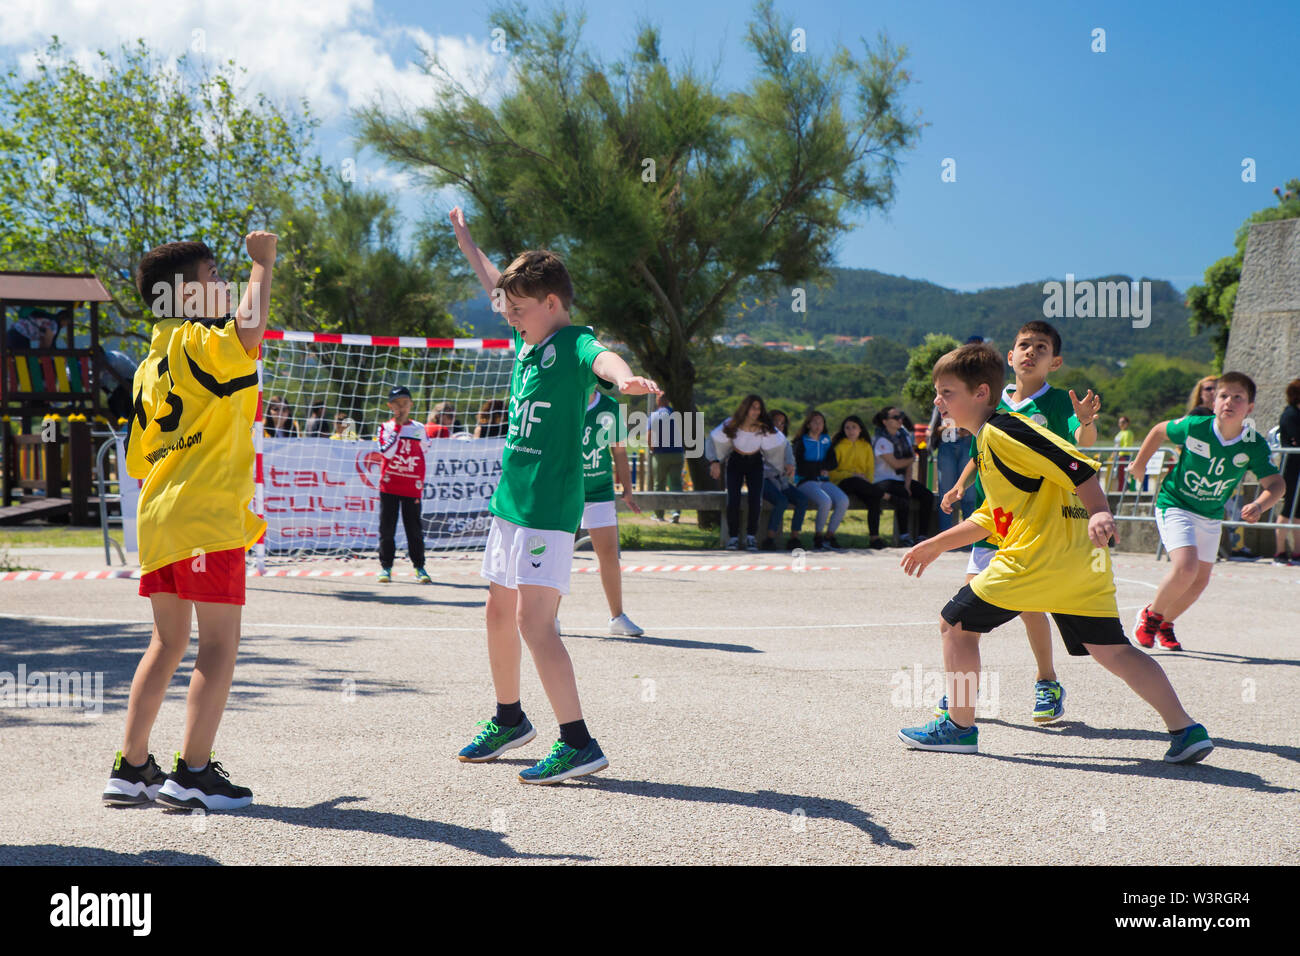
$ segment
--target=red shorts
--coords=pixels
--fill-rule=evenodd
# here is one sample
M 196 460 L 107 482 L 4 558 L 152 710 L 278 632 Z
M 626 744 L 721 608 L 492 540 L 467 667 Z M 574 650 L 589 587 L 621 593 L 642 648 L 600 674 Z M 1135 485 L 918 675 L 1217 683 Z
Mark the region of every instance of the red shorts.
M 156 570 L 143 574 L 140 579 L 139 594 L 147 597 L 156 593 L 172 593 L 185 600 L 213 603 L 245 605 L 245 548 L 235 548 L 182 559 Z

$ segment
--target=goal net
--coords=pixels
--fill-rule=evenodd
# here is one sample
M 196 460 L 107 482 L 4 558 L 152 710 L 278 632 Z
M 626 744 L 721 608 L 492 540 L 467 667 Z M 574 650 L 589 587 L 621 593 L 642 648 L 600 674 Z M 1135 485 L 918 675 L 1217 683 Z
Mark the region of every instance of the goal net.
M 379 426 L 391 417 L 386 400 L 393 386 L 406 386 L 413 397 L 412 420 L 427 424 L 435 440 L 426 467 L 421 523 L 428 551 L 451 551 L 483 547 L 489 523 L 488 502 L 498 482 L 506 428 L 506 405 L 514 353 L 511 339 L 437 339 L 267 330 L 259 364 L 261 387 L 255 442 L 257 457 L 254 509 L 269 522 L 264 539 L 253 551 L 260 567 L 270 559 L 326 557 L 347 558 L 374 553 L 378 546 L 379 486 L 384 459 L 375 440 Z M 395 539 L 399 553 L 405 550 L 405 532 L 399 520 Z

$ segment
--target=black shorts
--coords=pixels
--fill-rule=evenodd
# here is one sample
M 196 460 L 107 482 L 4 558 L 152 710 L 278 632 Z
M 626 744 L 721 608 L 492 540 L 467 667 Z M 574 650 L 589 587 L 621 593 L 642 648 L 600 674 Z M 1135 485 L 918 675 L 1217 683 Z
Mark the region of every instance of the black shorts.
M 1088 656 L 1086 645 L 1129 645 L 1118 617 L 1094 617 L 1051 612 L 1068 652 L 1072 656 Z M 986 633 L 1015 618 L 1024 612 L 999 607 L 984 601 L 966 584 L 941 611 L 942 618 L 951 625 L 959 625 L 965 630 L 978 633 Z

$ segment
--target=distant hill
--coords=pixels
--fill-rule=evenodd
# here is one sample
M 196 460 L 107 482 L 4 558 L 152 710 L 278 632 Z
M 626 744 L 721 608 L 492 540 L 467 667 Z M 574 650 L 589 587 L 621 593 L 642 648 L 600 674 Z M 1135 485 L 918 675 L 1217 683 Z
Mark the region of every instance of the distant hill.
M 1001 345 L 1009 344 L 1016 330 L 1032 319 L 1044 319 L 1044 282 L 962 293 L 929 282 L 860 269 L 833 269 L 833 283 L 827 289 L 807 288 L 807 313 L 791 311 L 792 296 L 788 290 L 765 302 L 750 298 L 725 324 L 727 333 L 745 332 L 756 340 L 816 344 L 826 336 L 884 336 L 909 347 L 920 343 L 928 332 L 946 332 L 961 341 L 976 333 Z M 1208 334 L 1191 337 L 1182 294 L 1165 280 L 1151 280 L 1151 324 L 1146 328 L 1133 328 L 1131 319 L 1061 317 L 1048 319 L 1061 333 L 1072 364 L 1128 358 L 1134 354 L 1155 352 L 1207 361 L 1213 356 Z M 1130 282 L 1127 276 L 1089 277 L 1098 282 Z
M 910 347 L 921 342 L 928 332 L 945 332 L 963 342 L 974 333 L 1008 346 L 1016 330 L 1028 321 L 1044 318 L 1043 282 L 961 293 L 932 283 L 863 269 L 833 269 L 833 283 L 826 289 L 807 287 L 807 312 L 791 312 L 792 297 L 788 289 L 765 302 L 749 295 L 722 329 L 728 334 L 747 333 L 755 342 L 783 341 L 826 348 L 836 335 L 884 337 Z M 1209 335 L 1190 336 L 1182 294 L 1165 280 L 1151 280 L 1151 321 L 1148 328 L 1133 329 L 1131 319 L 1062 317 L 1048 319 L 1061 331 L 1069 364 L 1112 363 L 1144 352 L 1208 361 L 1213 357 Z M 491 309 L 486 293 L 450 308 L 457 321 L 480 337 L 510 336 L 509 326 Z M 1130 276 L 1092 277 L 1095 282 L 1129 282 Z

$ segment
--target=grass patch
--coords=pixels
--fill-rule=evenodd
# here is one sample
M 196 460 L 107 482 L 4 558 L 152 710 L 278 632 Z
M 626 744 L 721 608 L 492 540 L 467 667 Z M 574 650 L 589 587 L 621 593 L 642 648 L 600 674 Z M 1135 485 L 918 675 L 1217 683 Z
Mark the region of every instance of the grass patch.
M 32 524 L 28 525 L 7 526 L 0 529 L 0 548 L 21 547 L 103 547 L 103 531 L 97 527 L 72 527 L 65 525 L 51 525 Z
M 698 526 L 697 512 L 683 510 L 679 524 L 656 521 L 650 513 L 635 514 L 620 512 L 618 516 L 621 548 L 626 551 L 645 550 L 718 550 L 720 546 L 717 527 L 702 531 Z M 836 534 L 839 542 L 845 548 L 867 548 L 869 540 L 866 511 L 848 511 Z M 804 548 L 811 548 L 815 523 L 815 513 L 806 514 L 800 537 Z M 893 533 L 893 514 L 887 511 L 881 518 L 881 535 L 889 543 Z M 784 517 L 781 532 L 778 536 L 778 548 L 783 551 L 789 535 L 790 518 L 788 512 Z M 765 532 L 765 525 L 760 525 L 760 543 Z

